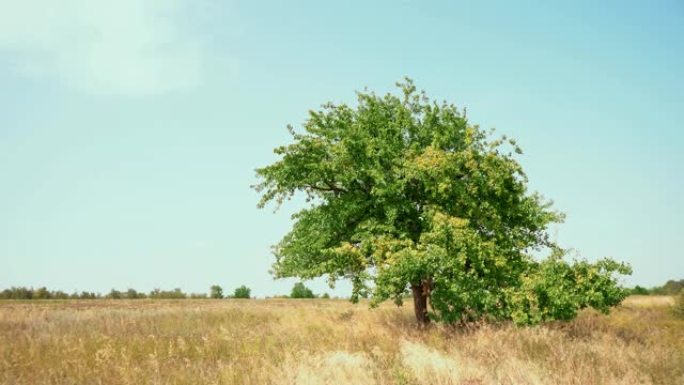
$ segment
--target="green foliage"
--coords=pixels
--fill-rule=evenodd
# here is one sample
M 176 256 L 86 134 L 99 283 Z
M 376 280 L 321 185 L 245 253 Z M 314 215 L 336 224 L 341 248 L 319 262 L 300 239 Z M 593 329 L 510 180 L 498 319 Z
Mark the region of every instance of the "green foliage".
M 112 290 L 105 296 L 105 298 L 112 299 L 120 299 L 124 298 L 123 294 L 119 291 L 114 289 L 110 289 Z
M 637 285 L 632 289 L 630 294 L 637 295 L 649 295 L 650 293 L 650 291 L 646 288 Z
M 83 291 L 79 294 L 78 298 L 81 299 L 94 299 L 99 298 L 100 295 L 94 292 L 91 292 Z
M 276 277 L 298 277 L 305 279 L 326 275 L 331 285 L 341 277 L 352 280 L 352 301 L 371 293 L 374 305 L 389 298 L 400 304 L 409 288 L 419 288 L 430 297 L 430 318 L 452 323 L 488 318 L 511 319 L 520 324 L 529 324 L 551 319 L 569 319 L 582 307 L 591 306 L 604 310 L 620 301 L 626 292 L 618 287 L 615 275 L 629 272 L 628 267 L 606 259 L 593 264 L 583 261 L 571 264 L 561 261 L 562 251 L 549 239 L 547 228 L 550 223 L 562 221 L 563 215 L 551 209 L 551 204 L 538 194 L 528 192 L 526 177 L 514 154 L 522 153 L 514 141 L 504 137 L 494 139 L 467 120 L 465 114 L 451 104 L 432 102 L 408 80 L 398 85 L 402 94 L 379 96 L 371 92 L 359 92 L 357 106 L 328 103 L 320 110 L 310 112 L 301 132 L 288 127 L 294 142 L 274 149 L 280 160 L 256 171 L 260 181 L 254 188 L 261 193 L 260 208 L 272 200 L 278 204 L 302 191 L 311 205 L 293 216 L 295 222 L 291 231 L 276 245 L 273 272 Z M 548 261 L 537 262 L 530 254 L 541 249 L 551 250 L 553 255 Z
M 33 298 L 33 290 L 25 287 L 11 287 L 13 288 L 3 290 L 0 294 L 0 299 L 11 299 L 24 300 Z
M 50 293 L 47 289 L 46 287 L 40 287 L 33 292 L 33 298 L 36 299 L 48 299 L 51 297 Z
M 130 288 L 123 292 L 113 289 L 104 297 L 110 299 L 143 299 L 148 296 L 144 293 L 136 291 L 135 289 Z M 159 292 L 157 298 L 161 298 L 164 294 L 161 292 Z M 171 296 L 167 291 L 167 296 Z
M 60 290 L 53 291 L 49 290 L 45 287 L 41 287 L 37 289 L 22 287 L 11 287 L 13 288 L 6 289 L 0 292 L 0 299 L 20 299 L 24 300 L 29 299 L 58 299 L 81 298 L 97 298 L 97 294 L 93 293 L 84 292 L 80 295 L 77 293 L 70 295 Z
M 234 290 L 233 298 L 238 298 L 247 299 L 251 298 L 251 289 L 243 285 Z
M 57 290 L 59 291 L 53 292 L 52 297 L 52 298 L 57 299 L 68 299 L 70 295 L 65 292 L 61 291 Z
M 223 289 L 218 285 L 212 285 L 210 289 L 210 297 L 216 299 L 220 299 L 224 298 L 223 293 Z
M 130 299 L 143 299 L 147 297 L 145 293 L 139 292 L 132 288 L 130 288 L 126 291 L 125 296 L 125 298 Z
M 41 287 L 36 289 L 23 287 L 14 287 L 0 291 L 0 299 L 16 299 L 20 300 L 37 299 L 92 299 L 103 298 L 99 293 L 83 291 L 79 293 L 75 292 L 70 295 L 60 290 L 54 291 L 50 291 L 45 287 Z M 170 291 L 155 289 L 149 293 L 149 297 L 155 299 L 181 299 L 188 298 L 199 299 L 208 298 L 207 293 L 193 293 L 189 295 L 185 294 L 178 288 Z M 114 289 L 104 296 L 104 298 L 111 299 L 141 299 L 148 298 L 146 293 L 130 288 L 124 292 Z M 247 296 L 249 296 L 249 289 L 247 289 Z M 215 289 L 214 294 L 219 293 Z
M 158 289 L 160 288 L 156 288 L 149 293 L 148 297 L 154 299 L 183 299 L 188 298 L 186 294 L 182 292 L 180 288 L 177 288 L 172 291 L 165 291 Z
M 290 296 L 290 298 L 315 298 L 315 296 L 312 291 L 308 288 L 301 282 L 296 282 L 298 283 L 295 283 L 292 289 Z
M 512 288 L 507 291 L 506 296 L 507 307 L 514 322 L 518 324 L 534 324 L 545 321 L 554 320 L 569 320 L 575 317 L 579 309 L 591 307 L 605 313 L 612 307 L 619 304 L 629 294 L 629 290 L 619 286 L 614 273 L 623 274 L 632 274 L 629 266 L 607 259 L 601 260 L 594 264 L 584 261 L 578 261 L 572 264 L 567 263 L 558 256 L 553 256 L 539 263 L 534 263 L 529 266 L 528 273 L 523 277 L 521 288 Z
M 324 299 L 330 299 L 330 295 L 326 292 L 325 294 L 324 292 L 322 296 L 321 294 L 321 298 Z

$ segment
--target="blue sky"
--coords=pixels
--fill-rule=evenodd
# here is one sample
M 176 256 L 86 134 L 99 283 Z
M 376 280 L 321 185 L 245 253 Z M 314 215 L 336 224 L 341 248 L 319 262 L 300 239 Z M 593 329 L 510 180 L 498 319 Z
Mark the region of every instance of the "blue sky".
M 52 1 L 0 2 L 0 287 L 24 285 L 66 290 L 87 290 L 175 288 L 204 293 L 215 282 L 229 290 L 245 283 L 259 296 L 288 292 L 293 281 L 274 281 L 267 271 L 273 261 L 269 248 L 290 228 L 289 215 L 301 205 L 294 201 L 276 213 L 255 208 L 259 196 L 248 187 L 255 182 L 254 169 L 275 160 L 272 148 L 287 141 L 286 124 L 301 125 L 308 110 L 328 101 L 354 103 L 354 91 L 366 87 L 384 93 L 406 74 L 431 96 L 467 107 L 470 121 L 516 138 L 526 153 L 521 158 L 533 189 L 555 201 L 555 207 L 567 214 L 567 221 L 551 230 L 559 242 L 589 259 L 608 256 L 631 263 L 635 273 L 625 282 L 649 286 L 684 277 L 683 227 L 684 150 L 684 6 L 680 1 L 597 2 L 475 2 L 316 2 L 146 1 L 88 2 L 84 0 Z M 323 282 L 312 282 L 315 292 L 329 291 Z M 335 293 L 347 294 L 344 284 Z

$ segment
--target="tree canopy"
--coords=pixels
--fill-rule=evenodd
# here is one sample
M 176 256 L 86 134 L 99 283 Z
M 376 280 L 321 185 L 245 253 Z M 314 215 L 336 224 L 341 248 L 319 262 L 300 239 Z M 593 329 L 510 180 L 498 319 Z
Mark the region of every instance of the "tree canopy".
M 234 289 L 233 299 L 234 298 L 248 299 L 251 298 L 251 289 L 244 285 Z
M 259 181 L 254 187 L 261 193 L 260 208 L 272 201 L 278 204 L 302 191 L 310 205 L 294 215 L 293 229 L 275 246 L 276 261 L 272 270 L 277 277 L 299 277 L 303 279 L 327 276 L 331 285 L 339 278 L 349 278 L 353 284 L 352 301 L 370 293 L 375 304 L 390 298 L 399 304 L 407 293 L 412 292 L 417 319 L 422 323 L 434 319 L 449 322 L 466 322 L 485 318 L 511 319 L 520 324 L 532 324 L 546 320 L 572 318 L 580 308 L 591 306 L 605 311 L 622 300 L 627 292 L 617 285 L 616 273 L 629 273 L 628 266 L 606 259 L 593 264 L 585 261 L 570 263 L 563 261 L 563 251 L 549 239 L 548 226 L 564 218 L 541 195 L 528 191 L 526 175 L 516 158 L 522 152 L 515 141 L 506 137 L 492 138 L 492 134 L 468 122 L 465 112 L 448 103 L 431 101 L 424 92 L 418 92 L 410 78 L 398 84 L 401 93 L 380 96 L 368 91 L 358 92 L 356 106 L 329 103 L 310 113 L 301 131 L 288 126 L 293 142 L 274 149 L 280 160 L 257 170 Z M 551 257 L 540 261 L 532 255 L 547 250 Z
M 210 288 L 210 298 L 219 299 L 220 299 L 224 298 L 223 291 L 222 287 L 218 285 L 212 285 Z
M 302 282 L 298 282 L 296 283 L 295 283 L 291 291 L 290 297 L 293 298 L 315 298 L 313 291 L 308 288 Z

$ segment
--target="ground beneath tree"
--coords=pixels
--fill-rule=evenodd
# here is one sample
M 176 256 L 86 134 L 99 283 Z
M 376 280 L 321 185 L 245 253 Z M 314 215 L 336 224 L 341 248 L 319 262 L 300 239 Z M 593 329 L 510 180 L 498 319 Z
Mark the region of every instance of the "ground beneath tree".
M 363 303 L 354 305 L 342 300 L 162 300 L 0 301 L 0 384 L 13 384 L 365 384 L 680 384 L 684 383 L 684 320 L 675 318 L 670 311 L 671 297 L 631 297 L 607 317 L 588 310 L 574 321 L 529 328 L 516 328 L 509 325 L 483 325 L 467 330 L 436 326 L 424 330 L 416 329 L 412 306 L 397 308 L 388 304 L 372 311 Z

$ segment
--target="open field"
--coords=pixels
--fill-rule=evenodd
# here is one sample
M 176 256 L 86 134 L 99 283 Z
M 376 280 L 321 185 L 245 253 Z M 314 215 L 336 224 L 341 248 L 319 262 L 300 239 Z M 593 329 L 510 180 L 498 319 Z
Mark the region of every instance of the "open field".
M 588 310 L 574 321 L 531 328 L 516 328 L 506 325 L 474 327 L 468 330 L 456 330 L 441 326 L 420 330 L 415 327 L 411 306 L 397 308 L 390 304 L 371 311 L 365 304 L 354 305 L 342 300 L 107 300 L 0 302 L 0 384 L 402 384 L 684 384 L 684 320 L 674 318 L 669 309 L 670 297 L 630 297 L 607 317 Z

